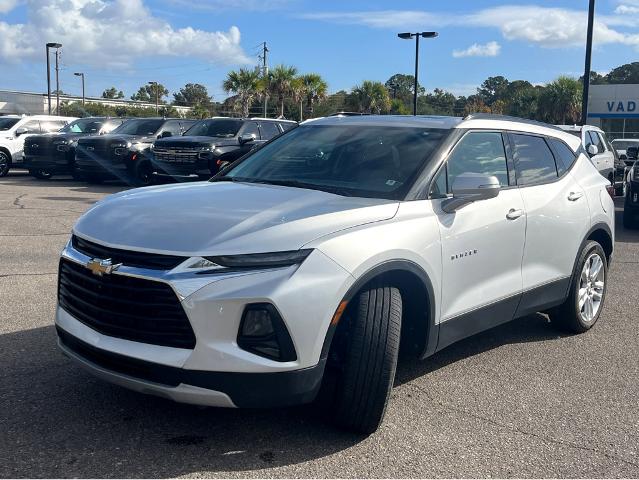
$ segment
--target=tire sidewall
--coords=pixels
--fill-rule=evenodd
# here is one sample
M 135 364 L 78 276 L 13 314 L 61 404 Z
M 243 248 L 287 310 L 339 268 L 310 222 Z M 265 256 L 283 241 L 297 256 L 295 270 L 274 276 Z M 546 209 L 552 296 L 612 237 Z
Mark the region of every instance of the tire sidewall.
M 0 177 L 3 177 L 7 175 L 11 167 L 12 162 L 10 157 L 4 151 L 0 151 Z

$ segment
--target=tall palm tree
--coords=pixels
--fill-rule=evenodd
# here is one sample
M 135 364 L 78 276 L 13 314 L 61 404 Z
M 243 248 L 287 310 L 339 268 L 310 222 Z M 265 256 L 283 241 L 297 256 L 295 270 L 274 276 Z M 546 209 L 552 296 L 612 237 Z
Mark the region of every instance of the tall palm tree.
M 313 116 L 314 106 L 315 102 L 325 99 L 327 96 L 328 85 L 319 74 L 313 73 L 303 75 L 300 77 L 305 86 L 308 109 L 311 117 Z
M 240 68 L 240 71 L 230 71 L 223 83 L 223 88 L 227 93 L 234 92 L 237 96 L 237 100 L 235 104 L 240 106 L 241 115 L 244 117 L 249 117 L 249 108 L 251 104 L 260 93 L 260 77 L 257 71 Z
M 291 84 L 291 93 L 293 98 L 295 102 L 299 104 L 299 122 L 303 122 L 303 102 L 307 95 L 307 90 L 306 85 L 302 77 L 295 77 Z
M 357 103 L 358 108 L 361 112 L 368 113 L 374 113 L 379 114 L 383 111 L 389 111 L 391 104 L 389 94 L 385 86 L 380 82 L 376 82 L 365 80 L 361 85 L 357 85 L 353 90 L 353 95 Z
M 292 95 L 292 86 L 298 70 L 292 66 L 287 66 L 280 64 L 269 72 L 269 90 L 273 96 L 278 98 L 280 105 L 280 117 L 284 117 L 284 99 Z

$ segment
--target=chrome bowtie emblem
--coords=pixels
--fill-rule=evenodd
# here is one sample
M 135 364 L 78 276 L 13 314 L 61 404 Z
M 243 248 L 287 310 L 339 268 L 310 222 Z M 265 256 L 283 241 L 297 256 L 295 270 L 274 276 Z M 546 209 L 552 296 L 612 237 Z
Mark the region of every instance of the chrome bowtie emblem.
M 86 267 L 88 269 L 96 276 L 102 276 L 105 274 L 110 274 L 114 271 L 118 269 L 122 264 L 113 264 L 111 259 L 102 260 L 94 258 L 87 262 Z
M 39 148 L 39 144 L 31 144 L 31 147 L 34 148 Z
M 94 151 L 94 147 L 90 146 L 86 148 L 88 149 L 86 150 L 90 151 Z

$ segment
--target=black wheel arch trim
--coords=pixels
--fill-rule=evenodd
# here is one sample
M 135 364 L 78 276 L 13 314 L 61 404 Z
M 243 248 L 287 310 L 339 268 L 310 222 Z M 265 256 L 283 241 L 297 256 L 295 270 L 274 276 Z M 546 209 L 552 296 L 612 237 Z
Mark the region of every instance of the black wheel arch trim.
M 436 351 L 438 339 L 438 329 L 439 325 L 435 323 L 435 298 L 433 285 L 428 275 L 423 268 L 416 263 L 409 260 L 402 260 L 398 259 L 385 261 L 371 268 L 355 280 L 340 302 L 345 301 L 349 302 L 365 285 L 374 279 L 387 273 L 399 271 L 411 273 L 418 277 L 427 292 L 428 313 L 426 333 L 426 337 L 423 341 L 425 347 L 419 358 L 424 358 L 431 355 Z M 320 357 L 320 361 L 325 360 L 328 356 L 333 337 L 335 333 L 337 325 L 330 324 L 324 340 Z

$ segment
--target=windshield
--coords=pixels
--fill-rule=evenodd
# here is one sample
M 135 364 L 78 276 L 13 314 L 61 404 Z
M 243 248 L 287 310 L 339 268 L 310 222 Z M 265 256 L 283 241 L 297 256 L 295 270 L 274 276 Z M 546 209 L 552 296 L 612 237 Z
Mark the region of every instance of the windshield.
M 392 199 L 401 199 L 412 185 L 423 166 L 451 130 L 414 127 L 365 126 L 336 126 L 308 125 L 294 129 L 261 148 L 236 165 L 222 177 L 214 178 L 213 181 L 228 180 L 244 182 L 269 183 L 322 190 L 342 195 Z
M 216 137 L 231 138 L 236 136 L 243 123 L 241 120 L 229 119 L 213 119 L 209 120 L 204 120 L 197 123 L 184 133 L 185 136 L 201 136 Z
M 628 140 L 614 140 L 611 142 L 614 148 L 620 150 L 626 150 L 628 147 L 633 146 L 639 146 L 639 140 L 634 141 Z
M 113 130 L 111 133 L 118 134 L 134 135 L 145 136 L 154 135 L 164 123 L 164 120 L 160 119 L 133 119 L 125 122 L 119 127 Z
M 21 118 L 0 118 L 0 131 L 6 131 L 12 128 L 20 119 Z
M 60 132 L 65 133 L 98 133 L 102 127 L 104 123 L 103 119 L 80 119 L 68 124 L 61 129 Z

